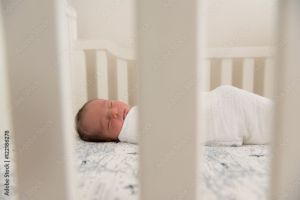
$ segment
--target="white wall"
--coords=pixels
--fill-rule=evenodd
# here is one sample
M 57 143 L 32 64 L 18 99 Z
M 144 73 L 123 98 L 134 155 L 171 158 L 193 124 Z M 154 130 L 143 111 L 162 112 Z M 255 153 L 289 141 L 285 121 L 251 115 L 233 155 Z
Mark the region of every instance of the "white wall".
M 115 42 L 122 47 L 126 47 L 130 48 L 134 46 L 136 36 L 135 31 L 135 0 L 69 0 L 72 6 L 76 9 L 78 17 L 78 30 L 79 32 L 78 37 L 81 39 L 102 39 L 111 40 Z
M 207 25 L 207 44 L 209 47 L 230 46 L 261 46 L 274 44 L 274 36 L 273 32 L 275 16 L 276 0 L 207 0 L 206 16 L 208 20 Z M 79 38 L 84 39 L 105 39 L 112 40 L 124 47 L 133 47 L 136 38 L 135 29 L 135 0 L 69 0 L 72 6 L 77 10 L 78 16 L 78 20 Z M 161 4 L 170 6 L 177 1 L 171 1 Z
M 228 47 L 235 46 L 266 46 L 273 45 L 275 40 L 274 36 L 276 5 L 277 0 L 206 0 L 207 7 L 206 11 L 207 23 L 207 45 L 210 47 L 219 47 L 224 46 Z

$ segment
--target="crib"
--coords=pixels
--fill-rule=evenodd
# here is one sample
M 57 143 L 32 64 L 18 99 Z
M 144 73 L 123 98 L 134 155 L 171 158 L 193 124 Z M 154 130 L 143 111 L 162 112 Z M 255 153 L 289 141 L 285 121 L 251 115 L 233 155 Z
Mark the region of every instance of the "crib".
M 71 63 L 73 94 L 73 99 L 78 100 L 74 106 L 74 115 L 83 104 L 88 100 L 96 98 L 107 99 L 117 99 L 133 105 L 137 105 L 137 82 L 134 74 L 137 69 L 136 55 L 133 49 L 124 49 L 111 41 L 91 40 L 79 40 L 76 36 L 76 12 L 68 6 L 69 29 L 73 39 L 70 44 L 72 50 Z M 80 175 L 84 172 L 78 188 L 83 191 L 80 195 L 80 199 L 91 199 L 95 198 L 104 199 L 138 199 L 139 187 L 137 177 L 137 158 L 138 153 L 136 145 L 107 143 L 103 144 L 87 144 L 81 141 L 77 141 L 76 149 L 79 156 L 78 166 Z M 202 80 L 204 80 L 202 91 L 209 91 L 220 85 L 233 85 L 271 98 L 272 89 L 273 69 L 274 49 L 267 47 L 237 47 L 235 48 L 209 48 L 203 62 Z M 239 176 L 232 180 L 232 184 L 238 181 L 257 186 L 250 189 L 258 191 L 255 197 L 245 191 L 244 196 L 265 199 L 266 187 L 268 180 L 267 168 L 269 161 L 269 151 L 268 146 L 250 146 L 241 148 L 205 148 L 205 169 L 202 173 L 211 175 L 197 181 L 205 183 L 205 187 L 201 191 L 203 198 L 210 198 L 215 195 L 212 188 L 208 187 L 207 182 L 219 182 L 215 179 L 223 177 L 218 172 L 217 168 L 209 170 L 209 166 L 219 165 L 218 160 L 222 157 L 223 162 L 234 168 L 235 162 L 239 163 L 242 167 L 234 169 L 242 174 L 255 165 L 259 170 L 250 176 Z M 226 199 L 232 186 L 223 187 L 218 194 L 219 198 Z M 234 173 L 233 169 L 223 174 L 224 179 Z M 247 159 L 248 166 L 239 158 L 241 154 Z M 112 166 L 111 168 L 97 167 L 90 163 L 99 162 L 97 166 Z M 101 194 L 94 195 L 95 189 L 102 190 Z M 246 179 L 255 179 L 260 181 L 252 183 Z M 98 160 L 109 160 L 113 163 L 100 162 Z M 109 190 L 118 190 L 119 194 L 114 194 Z M 96 157 L 90 153 L 90 149 L 98 149 L 92 152 Z M 262 87 L 255 87 L 257 81 Z M 109 155 L 102 149 L 109 149 Z M 234 159 L 230 159 L 227 155 L 231 155 Z M 104 179 L 113 181 L 98 181 Z M 119 170 L 127 173 L 115 172 Z M 176 104 L 176 99 L 171 105 Z M 260 79 L 254 78 L 260 75 Z M 236 76 L 241 77 L 238 81 Z M 119 150 L 122 149 L 124 153 Z
M 278 103 L 274 131 L 275 135 L 272 147 L 272 162 L 270 199 L 296 199 L 300 196 L 297 190 L 300 164 L 297 157 L 299 136 L 296 132 L 300 129 L 297 122 L 299 110 L 298 79 L 300 61 L 296 54 L 299 50 L 298 34 L 289 34 L 300 31 L 297 22 L 299 7 L 296 1 L 283 1 L 279 7 L 281 20 L 281 39 L 287 41 L 278 48 L 269 47 L 200 48 L 202 40 L 196 40 L 196 33 L 200 31 L 195 25 L 203 17 L 196 13 L 198 1 L 182 2 L 159 2 L 143 0 L 137 3 L 138 11 L 138 52 L 120 47 L 112 41 L 79 40 L 77 36 L 77 21 L 76 12 L 63 1 L 44 1 L 38 2 L 28 0 L 7 6 L 3 17 L 5 36 L 8 45 L 6 49 L 8 70 L 8 81 L 4 80 L 4 96 L 10 92 L 11 101 L 5 101 L 9 109 L 0 117 L 12 115 L 12 124 L 5 122 L 3 130 L 10 130 L 13 134 L 17 166 L 18 194 L 19 198 L 41 199 L 75 199 L 79 196 L 74 186 L 76 179 L 73 167 L 75 163 L 72 148 L 76 142 L 74 136 L 73 117 L 77 110 L 89 99 L 99 98 L 118 99 L 133 105 L 138 103 L 140 107 L 140 148 L 138 152 L 141 155 L 139 162 L 140 176 L 140 199 L 192 199 L 201 198 L 201 191 L 196 184 L 199 177 L 196 169 L 204 165 L 201 161 L 204 150 L 195 144 L 201 141 L 201 136 L 196 136 L 199 130 L 196 120 L 199 110 L 197 95 L 201 91 L 209 91 L 220 85 L 233 85 L 273 99 Z M 124 149 L 122 145 L 118 151 L 131 155 L 137 152 L 133 146 Z M 187 116 L 183 124 L 177 113 Z M 40 6 L 38 11 L 27 5 Z M 128 189 L 135 192 L 133 183 Z M 250 147 L 243 152 L 253 152 Z M 163 113 L 157 117 L 158 109 Z M 147 24 L 148 30 L 142 29 Z

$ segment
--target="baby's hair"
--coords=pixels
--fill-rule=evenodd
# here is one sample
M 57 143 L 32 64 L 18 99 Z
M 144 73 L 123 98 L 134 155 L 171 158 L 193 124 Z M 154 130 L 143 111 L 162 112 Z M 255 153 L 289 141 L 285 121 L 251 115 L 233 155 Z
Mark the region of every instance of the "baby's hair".
M 85 141 L 94 142 L 99 142 L 108 141 L 97 134 L 94 134 L 88 133 L 84 130 L 82 128 L 82 118 L 83 118 L 86 111 L 86 106 L 91 102 L 97 99 L 92 99 L 94 100 L 90 100 L 83 105 L 79 110 L 76 115 L 75 120 L 75 122 L 76 130 L 80 138 Z

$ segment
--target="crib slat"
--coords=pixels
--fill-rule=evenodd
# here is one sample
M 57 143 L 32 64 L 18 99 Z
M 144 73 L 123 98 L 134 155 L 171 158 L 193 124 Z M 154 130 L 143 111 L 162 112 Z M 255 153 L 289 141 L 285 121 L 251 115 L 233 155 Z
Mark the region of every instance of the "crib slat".
M 231 85 L 232 83 L 232 65 L 233 67 L 232 59 L 229 59 L 225 58 L 227 59 L 222 59 L 221 68 L 221 81 L 222 85 L 228 85 L 226 84 Z
M 242 80 L 243 86 L 242 84 L 243 89 L 248 91 L 253 92 L 254 88 L 254 78 L 255 62 L 253 58 L 245 58 L 243 62 L 243 82 Z
M 105 51 L 103 50 L 98 50 L 96 53 L 96 64 L 97 88 L 97 94 L 98 98 L 104 99 L 108 99 L 108 66 L 107 55 Z
M 209 59 L 205 59 L 203 63 L 202 79 L 200 80 L 203 80 L 203 91 L 210 91 L 211 83 L 210 85 L 211 79 L 211 61 Z
M 9 64 L 8 74 L 15 73 L 9 79 L 10 99 L 13 128 L 10 132 L 9 148 L 13 145 L 15 149 L 9 149 L 9 153 L 15 153 L 15 159 L 10 160 L 13 164 L 17 163 L 16 168 L 16 185 L 18 195 L 13 194 L 10 186 L 11 180 L 7 176 L 7 197 L 2 190 L 0 199 L 16 199 L 12 197 L 17 195 L 18 199 L 44 200 L 61 199 L 77 199 L 75 194 L 77 190 L 74 183 L 76 174 L 74 169 L 75 159 L 73 152 L 75 137 L 72 110 L 72 99 L 70 90 L 71 86 L 70 58 L 68 44 L 65 37 L 67 33 L 65 7 L 67 2 L 46 0 L 34 2 L 38 9 L 31 6 L 23 6 L 33 1 L 23 1 L 24 4 L 10 4 L 7 11 L 13 11 L 13 17 L 3 15 L 5 23 L 12 26 L 5 26 L 5 34 L 11 36 L 4 38 L 8 45 L 6 49 L 6 57 Z M 0 22 L 2 17 L 4 1 L 1 1 L 0 6 L 1 13 Z M 3 160 L 1 163 L 1 180 L 5 181 L 2 172 Z M 5 131 L 1 128 L 1 144 Z M 23 9 L 20 13 L 15 10 L 18 6 Z M 23 57 L 27 59 L 15 59 L 16 56 Z M 36 59 L 30 59 L 29 55 L 34 55 Z M 21 50 L 18 55 L 15 50 Z M 4 99 L 1 95 L 1 105 Z M 8 176 L 12 172 L 7 170 Z M 4 27 L 1 22 L 0 29 Z M 4 158 L 1 152 L 1 160 Z M 7 163 L 9 170 L 11 165 Z M 40 163 L 43 167 L 37 167 Z M 14 156 L 9 154 L 10 159 Z M 1 49 L 3 44 L 1 40 Z
M 70 72 L 71 70 L 71 76 L 72 86 L 71 88 L 73 96 L 72 97 L 74 101 L 73 108 L 73 112 L 77 112 L 82 105 L 88 100 L 87 81 L 87 76 L 86 59 L 85 55 L 83 51 L 73 51 L 71 54 L 71 67 Z
M 268 58 L 265 60 L 264 83 L 264 90 L 263 92 L 264 96 L 271 98 L 273 95 L 273 89 L 274 71 L 274 60 L 272 58 Z
M 117 83 L 118 99 L 123 101 L 127 103 L 128 103 L 128 66 L 127 61 L 119 58 L 117 60 Z
M 287 0 L 289 1 L 279 1 L 278 8 L 279 18 L 278 29 L 280 33 L 276 44 L 284 44 L 284 46 L 278 47 L 278 60 L 280 67 L 276 62 L 275 67 L 275 73 L 276 83 L 274 88 L 276 92 L 274 96 L 275 106 L 275 120 L 272 135 L 276 136 L 273 141 L 271 180 L 270 179 L 272 193 L 268 196 L 275 200 L 285 199 L 294 200 L 299 199 L 300 195 L 299 185 L 300 175 L 299 171 L 300 167 L 300 161 L 299 157 L 300 145 L 299 146 L 300 136 L 299 132 L 300 128 L 299 118 L 300 108 L 300 89 L 299 85 L 300 63 L 300 58 L 299 54 L 300 50 L 300 44 L 299 35 L 300 31 L 299 20 L 299 16 L 300 10 L 299 1 Z

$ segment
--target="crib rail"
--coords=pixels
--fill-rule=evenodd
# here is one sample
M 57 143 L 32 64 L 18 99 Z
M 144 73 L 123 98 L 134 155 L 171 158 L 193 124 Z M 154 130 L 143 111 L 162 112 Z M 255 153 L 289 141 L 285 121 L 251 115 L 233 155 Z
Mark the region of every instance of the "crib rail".
M 97 85 L 103 87 L 97 87 L 97 93 L 99 98 L 108 99 L 109 95 L 108 87 L 108 62 L 106 52 L 103 50 L 97 50 L 96 53 L 96 65 L 97 75 L 102 75 L 97 77 Z
M 234 60 L 238 59 L 242 59 L 242 65 L 238 67 L 242 67 L 242 82 L 239 87 L 251 92 L 254 92 L 255 76 L 256 69 L 255 68 L 256 64 L 256 60 L 261 59 L 264 61 L 264 65 L 263 90 L 262 95 L 269 97 L 272 97 L 273 86 L 272 82 L 273 78 L 273 68 L 274 70 L 273 62 L 273 58 L 275 51 L 275 49 L 271 47 L 233 47 L 229 48 L 211 48 L 207 49 L 205 60 L 203 65 L 204 67 L 202 76 L 205 81 L 204 86 L 204 90 L 207 91 L 213 89 L 211 84 L 212 76 L 212 71 L 211 69 L 213 60 L 220 60 L 220 74 L 221 72 L 220 83 L 222 85 L 228 84 L 232 86 L 233 82 Z
M 228 47 L 210 48 L 207 50 L 206 57 L 209 58 L 243 58 L 248 57 L 252 58 L 265 57 L 270 57 L 274 56 L 275 50 L 274 48 L 266 46 L 261 46 L 263 47 Z
M 127 48 L 123 48 L 111 41 L 105 40 L 76 40 L 78 41 L 74 41 L 74 49 L 79 50 L 105 50 L 109 52 L 119 58 L 126 60 L 135 60 L 136 56 L 135 50 Z
M 261 59 L 264 61 L 263 84 L 263 88 L 262 95 L 268 97 L 272 97 L 273 86 L 272 82 L 273 78 L 273 62 L 274 49 L 269 47 L 235 47 L 231 48 L 208 48 L 203 64 L 203 71 L 202 76 L 204 91 L 209 91 L 213 89 L 212 80 L 215 79 L 212 69 L 212 64 L 215 59 L 220 60 L 220 85 L 233 85 L 233 75 L 235 67 L 233 62 L 237 59 L 242 60 L 241 69 L 242 67 L 241 81 L 241 85 L 236 85 L 250 92 L 255 92 L 254 84 L 255 86 L 256 60 Z M 128 69 L 129 62 L 136 60 L 136 54 L 134 50 L 120 47 L 116 44 L 110 41 L 104 40 L 73 40 L 73 48 L 76 53 L 74 65 L 78 68 L 74 73 L 79 73 L 76 79 L 83 74 L 87 67 L 86 56 L 85 52 L 92 51 L 95 53 L 95 74 L 97 98 L 109 99 L 109 70 L 108 53 L 114 56 L 116 60 L 116 66 L 115 70 L 116 76 L 116 91 L 118 99 L 128 103 L 130 94 L 129 88 Z M 87 96 L 86 94 L 78 96 Z M 87 79 L 83 81 L 89 82 Z M 82 83 L 84 86 L 86 83 Z
M 119 47 L 118 45 L 110 41 L 104 40 L 83 40 L 79 41 L 74 41 L 74 48 L 81 51 L 93 50 L 96 51 L 97 58 L 96 61 L 97 75 L 100 75 L 100 78 L 97 79 L 98 93 L 98 98 L 108 98 L 108 71 L 107 52 L 110 53 L 116 57 L 116 62 L 117 68 L 116 66 L 117 82 L 117 93 L 118 99 L 128 103 L 129 102 L 128 85 L 128 62 L 135 60 L 136 56 L 134 50 Z

